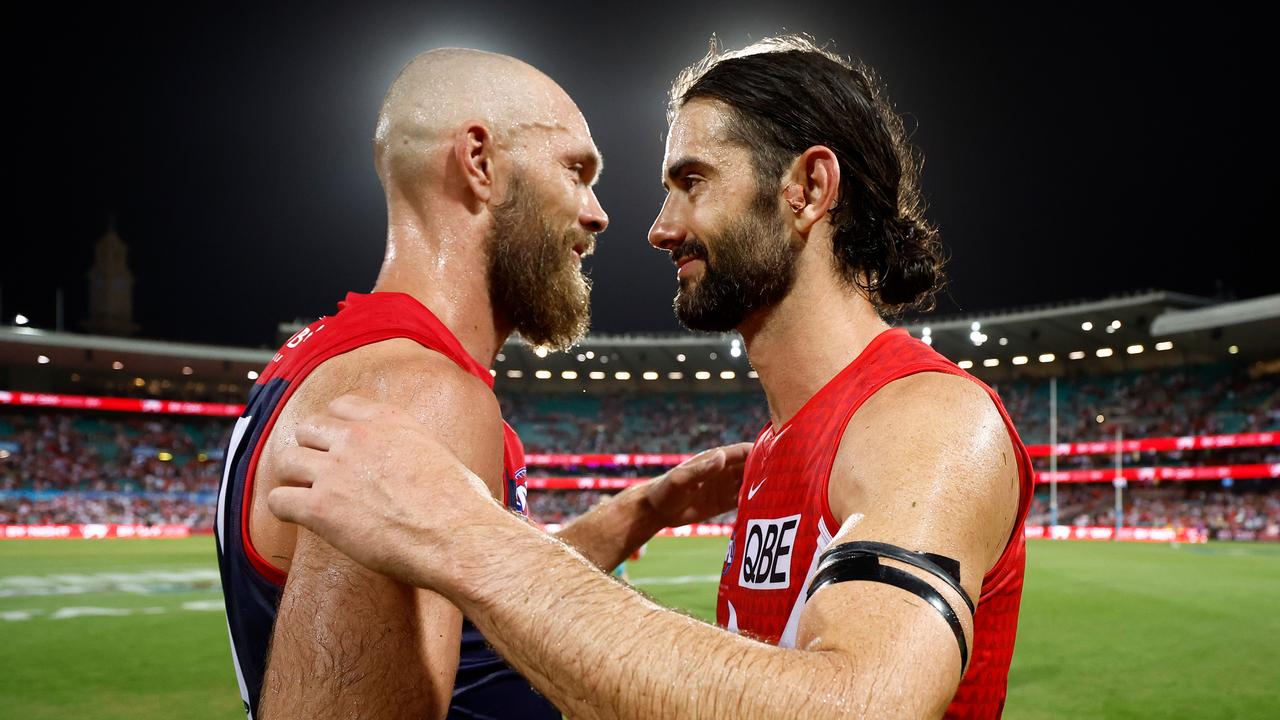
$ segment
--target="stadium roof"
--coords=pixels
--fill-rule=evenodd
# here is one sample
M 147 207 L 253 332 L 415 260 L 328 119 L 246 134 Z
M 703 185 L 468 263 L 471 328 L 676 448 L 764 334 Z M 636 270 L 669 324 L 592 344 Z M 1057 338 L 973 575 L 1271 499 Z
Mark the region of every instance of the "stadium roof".
M 1228 303 L 1164 291 L 1149 291 L 1108 298 L 980 314 L 922 319 L 902 325 L 916 337 L 926 338 L 938 351 L 988 380 L 1081 373 L 1099 373 L 1228 360 L 1252 362 L 1280 357 L 1280 295 Z M 514 339 L 505 344 L 493 368 L 500 386 L 537 391 L 649 389 L 660 390 L 739 391 L 756 387 L 756 381 L 737 334 L 682 334 L 678 335 L 592 335 L 568 353 L 543 353 Z M 148 385 L 156 379 L 223 384 L 226 392 L 240 392 L 274 354 L 268 350 L 74 334 L 4 326 L 0 330 L 0 389 L 65 390 L 68 375 L 142 380 Z M 286 336 L 299 329 L 299 324 L 282 324 L 280 330 Z

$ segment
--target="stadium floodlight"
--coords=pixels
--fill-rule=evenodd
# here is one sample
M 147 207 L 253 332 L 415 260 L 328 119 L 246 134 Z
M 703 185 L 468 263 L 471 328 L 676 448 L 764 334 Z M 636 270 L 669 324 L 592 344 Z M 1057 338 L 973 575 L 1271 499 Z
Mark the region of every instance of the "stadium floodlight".
M 1006 337 L 1000 337 L 998 343 L 1001 346 L 1007 346 L 1008 342 L 1008 338 Z
M 496 377 L 498 375 L 497 374 L 496 370 L 491 368 L 490 371 L 490 373 L 492 377 Z
M 1096 423 L 1101 424 L 1105 422 L 1105 416 L 1102 414 L 1098 414 L 1095 418 Z
M 16 314 L 14 318 L 14 324 L 20 326 L 24 326 L 28 324 L 29 320 L 25 315 L 21 314 Z
M 971 323 L 971 331 L 976 332 L 980 331 L 981 327 L 981 323 L 979 321 L 975 321 Z
M 124 364 L 120 361 L 116 360 L 118 361 L 113 361 L 112 366 L 112 370 L 121 370 L 124 368 Z
M 749 370 L 746 376 L 751 379 L 758 379 L 759 377 L 758 372 L 754 370 Z
M 565 370 L 561 372 L 561 378 L 565 380 L 576 380 L 578 377 L 578 373 L 573 370 Z
M 739 346 L 734 346 L 730 348 L 730 355 L 735 358 L 740 357 L 742 353 Z
M 684 377 L 683 373 L 678 371 L 672 371 L 667 374 L 668 379 L 673 380 L 682 380 Z
M 141 377 L 135 377 L 133 383 L 135 387 L 140 388 L 144 387 L 146 385 L 146 381 Z
M 922 336 L 927 337 L 931 336 L 931 327 L 925 325 L 922 329 Z
M 251 370 L 246 373 L 247 380 L 256 381 L 259 377 L 259 373 L 255 370 Z
M 710 371 L 699 371 L 695 373 L 695 378 L 701 381 L 710 379 L 711 375 Z
M 681 354 L 677 354 L 676 358 L 678 362 L 682 362 L 682 363 L 686 361 L 686 357 L 682 352 Z
M 37 358 L 37 363 L 42 365 L 50 363 L 50 358 L 45 355 L 39 355 Z
M 1160 351 L 1165 351 L 1173 349 L 1173 343 L 1170 341 L 1162 341 L 1155 344 L 1155 350 Z
M 713 361 L 718 359 L 718 354 L 712 351 L 709 355 L 710 360 L 714 360 Z
M 163 462 L 169 462 L 173 460 L 173 454 L 169 452 L 165 451 L 161 451 L 157 453 L 157 459 Z
M 627 371 L 619 371 L 614 374 L 615 379 L 623 381 L 631 379 L 631 374 Z
M 513 379 L 519 379 L 523 377 L 523 372 L 519 369 L 506 370 L 506 377 Z
M 182 366 L 181 373 L 185 376 L 189 376 L 193 374 L 194 370 L 189 366 Z
M 957 363 L 959 368 L 964 369 L 969 369 L 973 367 L 973 362 L 969 360 L 962 360 Z
M 1098 358 L 1106 358 L 1112 356 L 1114 353 L 1113 349 L 1104 347 L 1097 349 L 1095 353 Z
M 590 379 L 595 380 L 602 380 L 606 378 L 606 373 L 599 371 L 593 371 L 589 373 Z
M 1044 353 L 1040 355 L 1038 359 L 1040 363 L 1050 363 L 1054 361 L 1057 357 L 1052 353 Z
M 1081 323 L 1081 331 L 1091 331 L 1093 328 L 1093 323 L 1090 321 L 1085 321 Z
M 504 353 L 498 353 L 496 357 L 496 362 L 501 362 L 505 361 L 506 358 Z
M 1142 353 L 1145 349 L 1143 345 L 1139 344 L 1134 344 L 1127 347 L 1126 350 L 1127 354 L 1133 355 Z
M 595 355 L 594 351 L 588 350 L 584 353 L 585 358 L 589 360 L 594 359 Z
M 933 340 L 931 335 L 925 335 L 921 337 L 921 341 L 927 345 L 931 346 L 933 341 Z
M 1083 351 L 1076 350 L 1069 353 L 1068 357 L 1072 360 L 1078 360 L 1083 359 L 1087 354 Z
M 585 354 L 579 352 L 576 356 L 576 360 L 579 362 L 583 362 L 587 359 Z
M 1120 320 L 1116 319 L 1117 320 L 1113 320 L 1110 326 L 1117 330 L 1121 328 L 1122 324 Z
M 724 380 L 732 380 L 736 378 L 736 373 L 731 370 L 720 371 L 720 378 Z
M 1228 349 L 1228 353 L 1232 355 L 1238 354 L 1240 348 L 1236 345 L 1231 345 Z
M 647 371 L 643 373 L 642 378 L 647 381 L 653 381 L 659 379 L 659 373 L 655 371 Z
M 998 358 L 988 358 L 983 360 L 983 367 L 994 367 L 998 366 L 1000 362 Z
M 1015 356 L 1012 360 L 1013 365 L 1024 365 L 1029 362 L 1029 358 L 1024 355 L 1019 355 L 1021 356 Z
M 533 353 L 539 358 L 546 358 L 549 352 L 545 346 L 539 346 L 534 348 Z
M 610 358 L 606 355 L 601 355 L 599 359 L 602 364 L 607 364 Z
M 551 378 L 552 374 L 549 370 L 539 370 L 535 372 L 535 377 L 540 380 L 546 380 Z

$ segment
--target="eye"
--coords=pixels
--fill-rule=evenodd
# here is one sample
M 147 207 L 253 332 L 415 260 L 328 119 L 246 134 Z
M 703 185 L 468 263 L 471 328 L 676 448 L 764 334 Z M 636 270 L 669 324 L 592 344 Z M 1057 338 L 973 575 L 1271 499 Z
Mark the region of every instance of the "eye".
M 694 188 L 703 183 L 706 179 L 701 176 L 693 173 L 681 177 L 681 183 L 686 192 L 692 192 Z
M 582 184 L 585 182 L 584 175 L 585 166 L 581 163 L 572 163 L 566 166 L 566 170 L 572 175 L 575 183 Z

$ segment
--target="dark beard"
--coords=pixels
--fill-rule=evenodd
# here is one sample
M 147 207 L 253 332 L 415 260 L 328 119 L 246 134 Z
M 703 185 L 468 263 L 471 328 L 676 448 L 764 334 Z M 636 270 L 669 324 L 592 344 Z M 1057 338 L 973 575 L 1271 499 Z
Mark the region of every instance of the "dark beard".
M 594 244 L 594 236 L 574 230 L 556 231 L 547 220 L 531 188 L 518 173 L 512 180 L 508 198 L 493 210 L 494 222 L 486 239 L 489 292 L 495 311 L 532 345 L 560 351 L 571 347 L 587 333 L 590 317 L 590 281 L 581 271 L 570 251 L 576 242 L 585 241 L 588 247 Z
M 712 332 L 725 332 L 736 328 L 754 311 L 777 304 L 788 294 L 794 283 L 797 252 L 787 240 L 785 222 L 772 197 L 767 195 L 759 197 L 749 210 L 715 233 L 705 235 L 707 243 L 693 237 L 673 251 L 673 259 L 690 256 L 704 260 L 704 272 L 695 282 L 681 279 L 679 291 L 674 301 L 675 313 L 682 324 L 689 329 Z M 708 259 L 707 244 L 715 248 L 717 256 L 714 265 Z

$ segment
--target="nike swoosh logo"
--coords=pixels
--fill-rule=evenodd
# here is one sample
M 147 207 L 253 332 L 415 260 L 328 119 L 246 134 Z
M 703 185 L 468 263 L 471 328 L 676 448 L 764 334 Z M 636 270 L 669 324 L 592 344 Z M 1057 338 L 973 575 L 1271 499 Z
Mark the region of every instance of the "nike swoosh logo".
M 748 494 L 748 500 L 752 499 L 757 492 L 767 480 L 767 476 L 757 484 L 752 485 L 749 489 Z

